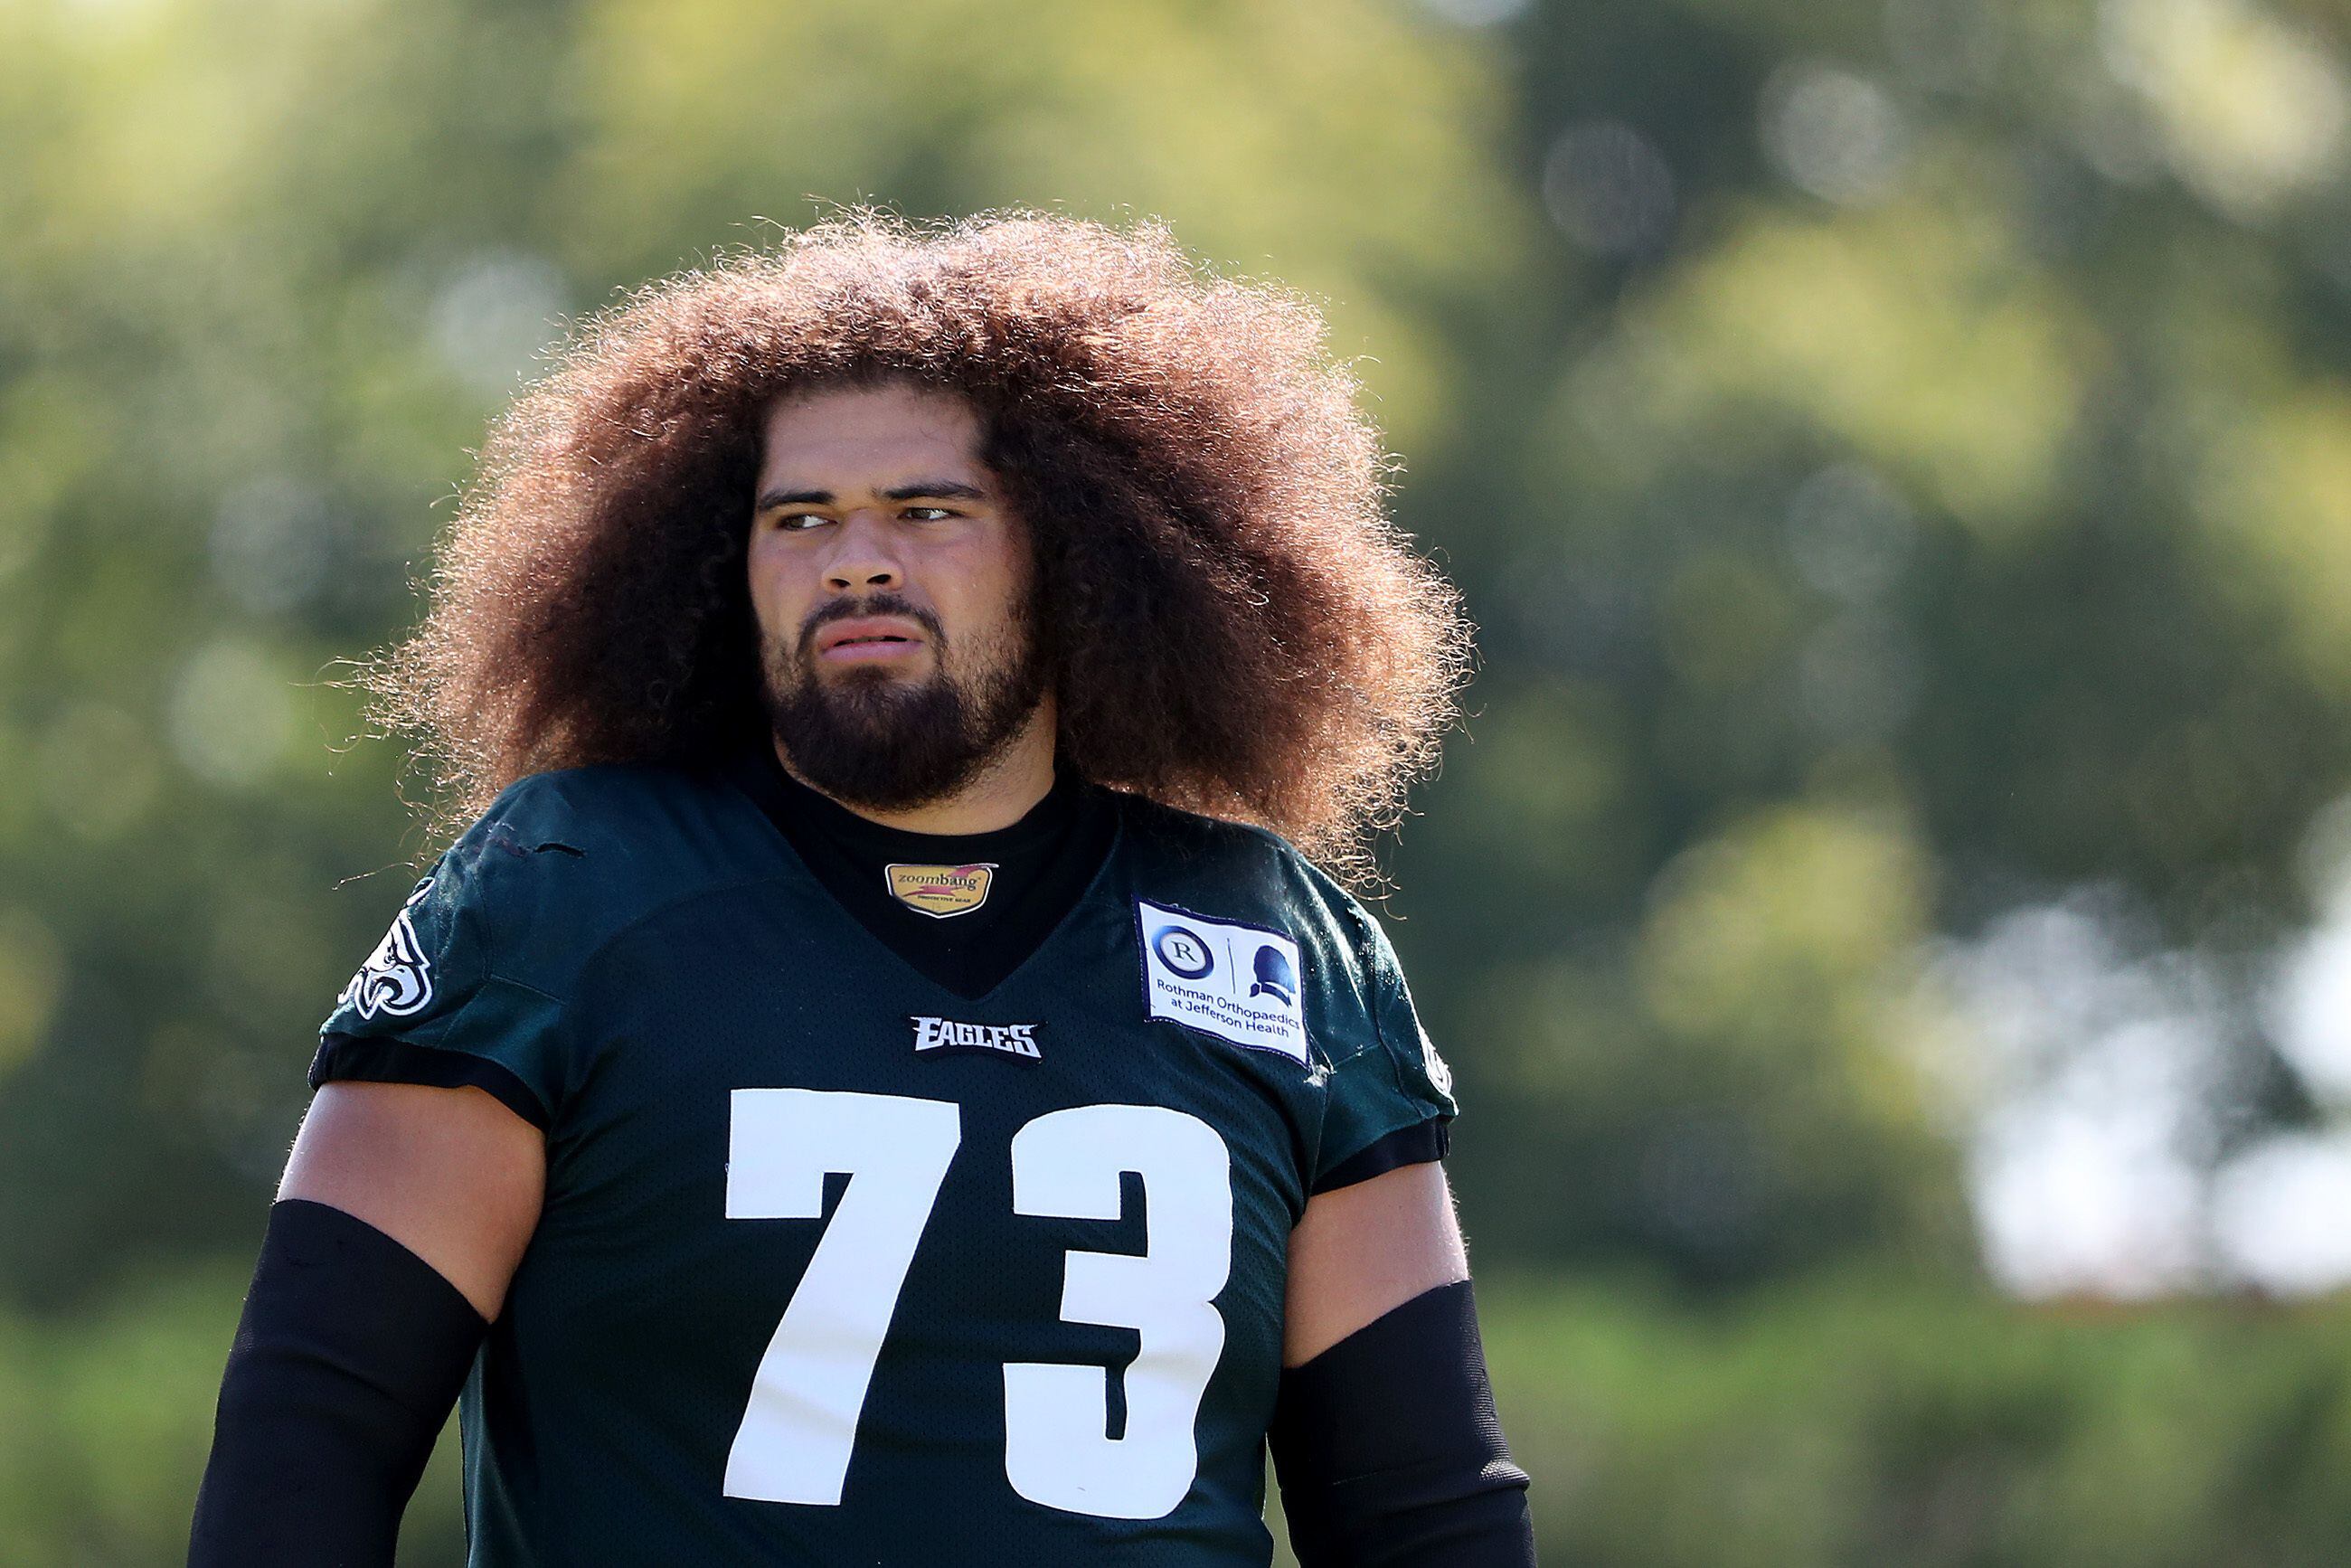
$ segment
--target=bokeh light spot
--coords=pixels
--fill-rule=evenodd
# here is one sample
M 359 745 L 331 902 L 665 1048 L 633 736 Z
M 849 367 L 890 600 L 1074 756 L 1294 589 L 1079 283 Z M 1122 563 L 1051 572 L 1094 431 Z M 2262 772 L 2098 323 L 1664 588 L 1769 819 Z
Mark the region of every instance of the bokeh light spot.
M 1796 185 L 1823 199 L 1843 204 L 1870 204 L 1883 200 L 1895 191 L 1908 156 L 1909 131 L 1903 117 L 1883 89 L 1865 77 L 1817 61 L 1804 60 L 1783 67 L 1768 79 L 1761 96 L 1761 128 L 1765 149 L 1780 171 Z
M 44 801 L 52 815 L 80 838 L 96 841 L 109 840 L 129 831 L 146 816 L 157 798 L 160 781 L 154 747 L 146 727 L 118 708 L 95 703 L 72 706 L 46 728 L 35 763 Z
M 252 614 L 281 614 L 310 601 L 323 585 L 333 554 L 332 520 L 319 494 L 287 477 L 272 475 L 241 486 L 221 501 L 210 537 L 210 559 L 214 577 L 234 602 Z
M 442 361 L 463 384 L 485 395 L 513 392 L 543 350 L 561 335 L 566 293 L 561 275 L 550 263 L 535 256 L 500 250 L 480 253 L 457 270 L 439 290 L 430 308 L 429 336 Z
M 1656 252 L 1670 237 L 1677 212 L 1676 186 L 1670 166 L 1654 144 L 1631 126 L 1616 120 L 1596 120 L 1571 126 L 1556 139 L 1547 157 L 1542 178 L 1543 204 L 1555 225 L 1582 248 L 1602 256 L 1632 256 Z
M 230 786 L 251 785 L 268 775 L 283 757 L 293 734 L 293 697 L 284 676 L 260 651 L 242 642 L 220 641 L 197 649 L 181 668 L 170 706 L 169 727 L 174 752 L 190 770 L 211 782 Z
M 32 1056 L 43 1040 L 61 990 L 65 964 L 62 947 L 45 923 L 26 910 L 0 908 L 0 1081 Z

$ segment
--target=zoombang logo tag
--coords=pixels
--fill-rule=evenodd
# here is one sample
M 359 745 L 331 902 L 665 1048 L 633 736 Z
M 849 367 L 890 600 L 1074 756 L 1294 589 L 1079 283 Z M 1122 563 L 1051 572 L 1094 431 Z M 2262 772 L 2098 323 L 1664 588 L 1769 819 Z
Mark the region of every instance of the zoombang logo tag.
M 423 951 L 412 918 L 412 912 L 431 890 L 434 879 L 428 875 L 412 892 L 386 934 L 346 987 L 339 998 L 340 1004 L 355 1007 L 364 1019 L 381 1014 L 403 1018 L 422 1011 L 433 997 L 432 965 Z
M 911 908 L 935 918 L 946 918 L 976 910 L 984 904 L 991 889 L 994 862 L 956 866 L 892 863 L 885 868 L 889 890 L 893 896 Z
M 1300 951 L 1294 940 L 1280 932 L 1203 917 L 1138 900 L 1137 910 L 1149 1016 L 1179 1023 L 1233 1043 L 1283 1055 L 1303 1064 L 1310 1061 L 1300 996 Z

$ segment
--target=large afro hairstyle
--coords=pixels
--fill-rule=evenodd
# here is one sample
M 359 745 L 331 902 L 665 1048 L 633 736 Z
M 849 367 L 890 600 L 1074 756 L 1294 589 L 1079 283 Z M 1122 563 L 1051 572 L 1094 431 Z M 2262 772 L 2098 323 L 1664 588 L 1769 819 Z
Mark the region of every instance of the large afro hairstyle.
M 1470 656 L 1457 591 L 1387 519 L 1385 455 L 1350 374 L 1328 357 L 1319 311 L 1288 291 L 1211 275 L 1155 224 L 1123 230 L 1064 216 L 1015 211 L 928 225 L 861 209 L 646 287 L 587 322 L 491 431 L 476 478 L 437 553 L 423 623 L 364 669 L 378 719 L 413 737 L 444 831 L 526 774 L 600 762 L 699 763 L 765 735 L 758 645 L 747 591 L 746 551 L 765 413 L 782 396 L 830 385 L 903 380 L 961 393 L 981 416 L 987 462 L 1032 538 L 1040 646 L 1057 702 L 1059 755 L 1087 779 L 1183 810 L 1265 826 L 1340 872 L 1363 869 L 1370 839 L 1399 818 L 1408 783 L 1433 765 Z

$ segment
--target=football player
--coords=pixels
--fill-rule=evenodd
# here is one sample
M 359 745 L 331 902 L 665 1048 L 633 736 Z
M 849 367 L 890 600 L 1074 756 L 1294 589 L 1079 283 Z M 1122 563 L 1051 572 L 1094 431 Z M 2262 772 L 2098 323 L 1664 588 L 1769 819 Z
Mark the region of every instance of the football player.
M 1496 1423 L 1442 1157 L 1455 1103 L 1385 937 L 1326 868 L 1352 871 L 1449 723 L 1467 645 L 1454 594 L 1384 519 L 1379 447 L 1306 304 L 1199 273 L 1165 233 L 1007 214 L 927 230 L 862 213 L 651 288 L 594 325 L 503 422 L 440 562 L 430 617 L 374 677 L 470 821 L 415 887 L 333 1009 L 225 1375 L 191 1553 L 198 1565 L 390 1564 L 400 1516 L 452 1401 L 459 1401 L 475 1564 L 1266 1564 L 1263 1462 L 1270 1443 L 1296 1550 L 1305 1563 L 1469 1568 L 1533 1562 L 1525 1487 Z

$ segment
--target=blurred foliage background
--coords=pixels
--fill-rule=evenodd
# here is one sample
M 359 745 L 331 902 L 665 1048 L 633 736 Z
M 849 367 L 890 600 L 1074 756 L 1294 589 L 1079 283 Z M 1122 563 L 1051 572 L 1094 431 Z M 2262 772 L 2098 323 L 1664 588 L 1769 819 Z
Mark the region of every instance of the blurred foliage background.
M 840 0 L 0 0 L 0 1542 L 7 1563 L 162 1564 L 181 1552 L 219 1369 L 320 1015 L 398 904 L 421 842 L 337 673 L 417 612 L 409 590 L 487 422 L 569 321 L 654 276 L 859 199 L 924 216 L 1025 203 L 1118 220 L 1155 214 L 1214 265 L 1311 290 L 1405 462 L 1397 513 L 1462 582 L 1484 633 L 1473 716 L 1392 851 L 1391 927 L 1468 1106 L 1452 1165 L 1479 1268 L 1498 1387 L 1552 1560 L 1614 1567 L 2320 1564 L 2351 1558 L 2351 15 L 2340 0 L 914 0 L 878 8 Z M 405 1562 L 462 1558 L 448 1441 L 411 1518 Z

